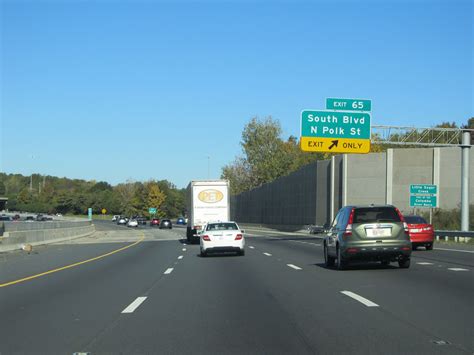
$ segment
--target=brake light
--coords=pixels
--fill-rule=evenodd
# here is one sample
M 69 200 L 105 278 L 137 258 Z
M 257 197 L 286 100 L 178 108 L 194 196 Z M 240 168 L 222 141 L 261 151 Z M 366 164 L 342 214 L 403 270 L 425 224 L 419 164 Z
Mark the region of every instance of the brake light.
M 402 247 L 401 250 L 406 251 L 411 250 L 411 248 L 409 247 Z
M 406 223 L 404 218 L 402 214 L 401 213 L 398 208 L 395 207 L 395 209 L 397 213 L 398 214 L 401 221 L 402 223 L 403 221 L 403 225 L 405 233 L 408 233 L 409 231 L 409 229 L 407 223 Z
M 210 237 L 208 235 L 204 235 L 203 234 L 202 239 L 206 241 L 210 241 Z
M 348 222 L 346 226 L 345 230 L 343 234 L 344 237 L 351 236 L 352 234 L 352 226 L 354 217 L 354 213 L 355 209 L 353 207 L 349 216 Z
M 241 234 L 237 234 L 235 238 L 235 240 L 241 240 L 243 237 L 243 235 Z
M 432 230 L 432 227 L 430 226 L 426 227 L 423 228 L 424 231 L 428 231 Z
M 356 248 L 349 248 L 345 251 L 347 251 L 347 253 L 357 253 L 358 251 L 358 249 Z

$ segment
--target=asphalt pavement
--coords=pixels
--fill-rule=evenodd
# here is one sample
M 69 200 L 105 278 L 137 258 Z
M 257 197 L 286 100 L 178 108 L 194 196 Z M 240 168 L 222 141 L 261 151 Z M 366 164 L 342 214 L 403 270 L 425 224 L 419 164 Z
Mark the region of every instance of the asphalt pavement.
M 433 251 L 414 251 L 410 269 L 399 269 L 395 263 L 387 267 L 375 263 L 355 265 L 344 271 L 324 267 L 320 237 L 289 234 L 250 234 L 246 236 L 246 255 L 221 254 L 204 258 L 199 256 L 199 244 L 188 245 L 185 240 L 185 229 L 160 230 L 142 226 L 136 229 L 117 226 L 110 222 L 97 222 L 95 235 L 66 243 L 36 248 L 31 255 L 21 252 L 0 255 L 0 354 L 32 353 L 59 354 L 87 353 L 92 354 L 310 354 L 474 354 L 474 254 L 472 249 L 458 249 L 454 246 L 436 245 Z

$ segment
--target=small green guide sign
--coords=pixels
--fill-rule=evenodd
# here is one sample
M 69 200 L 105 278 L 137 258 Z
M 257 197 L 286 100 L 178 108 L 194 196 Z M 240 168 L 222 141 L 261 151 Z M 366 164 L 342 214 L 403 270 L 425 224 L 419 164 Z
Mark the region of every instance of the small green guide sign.
M 438 189 L 437 185 L 427 184 L 411 184 L 410 187 L 410 207 L 431 208 L 436 208 L 438 205 Z
M 355 111 L 371 111 L 371 100 L 363 99 L 354 99 L 332 98 L 326 98 L 326 109 L 331 110 Z
M 149 208 L 149 214 L 154 214 L 152 215 L 156 214 L 157 210 L 156 208 Z

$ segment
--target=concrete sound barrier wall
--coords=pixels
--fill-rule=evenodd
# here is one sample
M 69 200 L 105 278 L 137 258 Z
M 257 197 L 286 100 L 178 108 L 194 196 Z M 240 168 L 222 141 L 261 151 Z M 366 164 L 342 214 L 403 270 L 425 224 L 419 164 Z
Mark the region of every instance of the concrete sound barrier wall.
M 305 225 L 322 225 L 331 221 L 337 211 L 345 205 L 373 204 L 393 204 L 406 214 L 414 211 L 409 205 L 409 189 L 411 184 L 437 184 L 439 193 L 439 208 L 446 209 L 459 208 L 461 192 L 461 148 L 411 148 L 389 149 L 385 152 L 360 155 L 337 155 L 330 160 L 313 162 L 297 171 L 255 189 L 231 197 L 231 217 L 239 223 L 249 223 L 290 230 L 295 230 Z M 474 203 L 474 150 L 470 155 L 470 201 Z

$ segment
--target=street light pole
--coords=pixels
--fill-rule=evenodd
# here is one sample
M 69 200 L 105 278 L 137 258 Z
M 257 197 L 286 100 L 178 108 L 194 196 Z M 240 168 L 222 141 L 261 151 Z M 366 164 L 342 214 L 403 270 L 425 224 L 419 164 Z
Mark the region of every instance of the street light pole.
M 462 151 L 461 172 L 461 231 L 469 231 L 469 153 L 471 146 L 471 133 L 468 131 L 464 131 L 462 137 L 462 143 L 461 147 Z
M 210 179 L 210 157 L 208 154 L 207 158 L 208 162 L 208 172 L 207 176 L 208 174 L 207 178 Z

